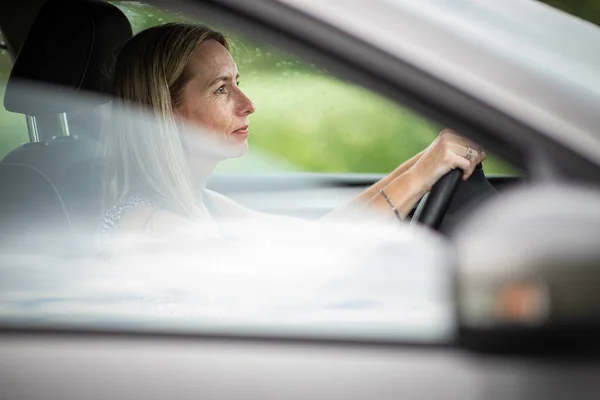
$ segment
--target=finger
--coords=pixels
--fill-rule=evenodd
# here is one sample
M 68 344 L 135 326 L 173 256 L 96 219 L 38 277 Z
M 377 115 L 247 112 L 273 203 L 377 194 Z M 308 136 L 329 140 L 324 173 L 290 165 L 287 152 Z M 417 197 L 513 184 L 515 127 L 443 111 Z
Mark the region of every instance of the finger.
M 461 143 L 462 144 L 467 147 L 470 147 L 479 152 L 483 151 L 483 148 L 477 143 L 471 140 L 464 138 L 462 138 Z
M 465 180 L 469 178 L 473 173 L 477 166 L 479 162 L 479 153 L 472 148 L 466 147 L 461 147 L 461 151 L 458 155 L 463 157 L 467 161 L 468 165 L 468 169 L 464 169 L 463 179 Z
M 475 167 L 480 161 L 480 153 L 475 149 L 471 147 L 457 144 L 448 147 L 455 153 L 455 154 L 466 159 Z
M 465 179 L 465 180 L 469 178 L 474 172 L 476 168 L 477 164 L 477 163 L 472 162 L 471 165 L 470 169 Z
M 469 165 L 468 170 L 464 172 L 463 176 L 463 180 L 466 180 L 472 175 L 476 168 L 476 164 L 471 161 L 469 161 Z
M 469 160 L 462 156 L 457 154 L 454 154 L 453 159 L 452 166 L 453 164 L 453 169 L 456 168 L 460 168 L 463 172 L 463 180 L 465 180 L 471 175 L 472 171 L 472 166 Z
M 469 147 L 471 147 L 479 152 L 483 151 L 483 147 L 478 143 L 477 142 L 465 137 L 462 137 L 463 141 L 467 143 L 465 144 Z
M 481 151 L 480 151 L 479 155 L 480 159 L 480 163 L 484 161 L 487 157 L 487 155 L 485 151 L 483 150 Z
M 479 162 L 480 154 L 474 149 L 461 145 L 456 142 L 448 142 L 446 145 L 446 149 L 452 169 L 459 168 L 463 170 L 463 180 L 469 179 Z
M 472 163 L 473 169 L 480 161 L 480 153 L 476 150 L 471 147 L 467 147 L 465 150 L 465 158 L 470 161 L 471 165 Z

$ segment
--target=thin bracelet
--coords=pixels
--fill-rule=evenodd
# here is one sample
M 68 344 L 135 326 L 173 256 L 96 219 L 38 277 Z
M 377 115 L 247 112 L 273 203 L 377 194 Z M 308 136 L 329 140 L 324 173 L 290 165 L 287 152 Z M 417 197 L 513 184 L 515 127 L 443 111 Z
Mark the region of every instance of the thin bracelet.
M 391 199 L 384 190 L 385 189 L 380 189 L 380 192 L 386 200 L 394 212 L 397 218 L 401 221 L 403 221 L 403 219 L 396 208 Z

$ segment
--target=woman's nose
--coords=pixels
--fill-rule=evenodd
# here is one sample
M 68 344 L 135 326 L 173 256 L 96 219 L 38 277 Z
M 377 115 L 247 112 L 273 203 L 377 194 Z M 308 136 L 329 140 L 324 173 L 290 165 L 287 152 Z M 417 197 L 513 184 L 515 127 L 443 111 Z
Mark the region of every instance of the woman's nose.
M 249 97 L 245 95 L 241 90 L 240 92 L 241 97 L 240 100 L 241 104 L 240 105 L 240 109 L 241 113 L 245 115 L 249 115 L 255 112 L 256 108 L 255 104 L 251 101 Z

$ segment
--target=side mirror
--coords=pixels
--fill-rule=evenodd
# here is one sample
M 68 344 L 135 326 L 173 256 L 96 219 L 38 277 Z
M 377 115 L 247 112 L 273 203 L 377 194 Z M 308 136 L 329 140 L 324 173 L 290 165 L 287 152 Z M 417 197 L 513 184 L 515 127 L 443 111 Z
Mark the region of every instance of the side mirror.
M 594 188 L 559 184 L 522 187 L 500 195 L 481 207 L 454 234 L 458 253 L 458 265 L 455 278 L 460 342 L 465 347 L 483 351 L 533 353 L 591 353 L 598 350 L 600 329 L 600 191 Z

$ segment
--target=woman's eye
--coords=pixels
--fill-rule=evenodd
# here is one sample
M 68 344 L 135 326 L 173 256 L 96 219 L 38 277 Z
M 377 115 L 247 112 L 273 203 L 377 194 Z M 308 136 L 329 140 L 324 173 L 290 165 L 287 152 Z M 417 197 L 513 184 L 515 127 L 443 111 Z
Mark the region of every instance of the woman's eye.
M 221 94 L 226 93 L 226 89 L 225 85 L 223 85 L 217 89 L 216 92 L 217 93 Z

